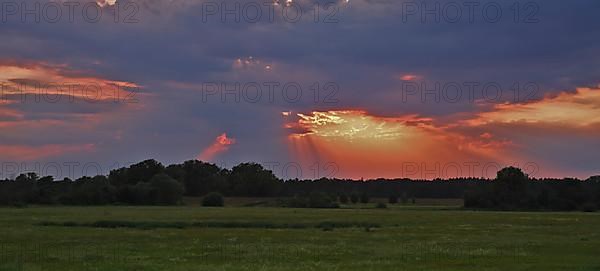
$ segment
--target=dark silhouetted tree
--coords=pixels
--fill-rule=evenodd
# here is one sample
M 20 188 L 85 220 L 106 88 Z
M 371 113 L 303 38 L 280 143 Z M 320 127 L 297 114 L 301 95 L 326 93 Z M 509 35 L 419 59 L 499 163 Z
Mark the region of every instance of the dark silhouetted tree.
M 107 177 L 101 175 L 93 177 L 82 177 L 76 180 L 73 185 L 73 188 L 70 193 L 62 197 L 60 201 L 65 204 L 82 205 L 104 205 L 114 203 L 116 198 L 116 188 L 109 184 Z
M 295 179 L 283 181 L 276 178 L 272 172 L 255 163 L 243 163 L 230 170 L 221 168 L 215 165 L 194 160 L 166 167 L 154 160 L 147 160 L 128 167 L 112 170 L 109 176 L 83 177 L 73 181 L 69 179 L 55 182 L 52 176 L 39 177 L 36 173 L 19 174 L 16 178 L 0 180 L 0 204 L 20 206 L 28 204 L 53 204 L 57 203 L 89 205 L 121 203 L 126 204 L 178 204 L 182 196 L 178 196 L 181 186 L 188 188 L 187 195 L 198 196 L 213 191 L 226 195 L 258 197 L 280 197 L 279 202 L 286 206 L 311 207 L 310 196 L 313 192 L 324 193 L 334 204 L 338 194 L 340 202 L 347 202 L 347 197 L 343 195 L 349 191 L 359 191 L 363 194 L 352 193 L 350 199 L 352 203 L 364 202 L 367 194 L 372 197 L 390 197 L 390 191 L 402 191 L 401 199 L 403 203 L 408 203 L 409 195 L 413 200 L 417 197 L 428 198 L 464 198 L 465 207 L 504 210 L 592 210 L 600 205 L 600 177 L 594 176 L 584 181 L 569 178 L 555 179 L 530 179 L 518 168 L 510 167 L 500 170 L 495 181 L 475 178 L 458 178 L 445 180 L 437 179 L 429 181 L 405 179 L 381 179 L 357 181 L 342 179 L 321 178 L 314 180 L 303 180 Z M 313 197 L 313 206 L 325 206 L 318 198 Z M 391 198 L 390 202 L 398 200 Z
M 240 196 L 263 197 L 276 195 L 280 186 L 280 182 L 274 174 L 269 170 L 264 169 L 261 164 L 251 163 L 244 163 L 233 167 L 229 176 L 229 181 L 232 186 L 232 194 L 236 196 Z
M 133 185 L 137 184 L 141 182 L 150 182 L 151 178 L 156 175 L 163 172 L 165 169 L 163 165 L 155 160 L 151 159 L 132 165 L 127 168 L 122 168 L 115 170 L 111 171 L 108 178 L 110 183 L 115 186 L 128 185 Z
M 215 165 L 196 160 L 189 160 L 180 165 L 172 165 L 166 168 L 167 174 L 183 183 L 185 185 L 186 195 L 191 196 L 198 196 L 203 195 L 212 191 L 226 191 L 230 188 L 226 178 L 227 176 L 227 171 L 222 169 Z
M 527 175 L 523 173 L 521 169 L 514 167 L 507 167 L 498 171 L 496 179 L 494 183 L 494 190 L 496 204 L 502 209 L 514 209 L 522 207 L 526 205 L 527 197 L 527 191 L 526 191 L 529 179 Z
M 184 191 L 184 187 L 179 182 L 172 178 L 168 175 L 161 173 L 156 175 L 152 178 L 150 182 L 150 186 L 152 190 L 152 194 L 153 204 L 164 205 L 173 205 L 177 204 L 181 202 Z
M 212 192 L 203 197 L 202 202 L 202 206 L 211 207 L 220 207 L 224 206 L 224 197 L 220 193 L 214 192 Z

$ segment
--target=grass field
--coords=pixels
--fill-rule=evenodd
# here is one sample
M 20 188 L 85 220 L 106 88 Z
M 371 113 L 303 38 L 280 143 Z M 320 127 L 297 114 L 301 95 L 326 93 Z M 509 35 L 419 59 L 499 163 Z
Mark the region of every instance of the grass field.
M 334 209 L 295 209 L 256 207 L 203 208 L 195 206 L 177 207 L 50 207 L 0 208 L 0 270 L 252 270 L 495 270 L 600 270 L 600 213 L 512 213 L 467 211 L 438 205 L 434 206 L 395 206 L 385 209 L 350 208 Z M 126 222 L 132 227 L 122 228 L 97 227 L 99 221 Z

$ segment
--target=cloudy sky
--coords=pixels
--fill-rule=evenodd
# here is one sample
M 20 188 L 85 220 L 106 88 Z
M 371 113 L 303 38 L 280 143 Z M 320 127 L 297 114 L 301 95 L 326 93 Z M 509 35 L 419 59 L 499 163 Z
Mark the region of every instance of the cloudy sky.
M 241 162 L 255 161 L 266 165 L 282 178 L 340 177 L 344 178 L 492 176 L 501 166 L 518 165 L 535 177 L 586 177 L 600 173 L 600 44 L 600 2 L 595 0 L 557 1 L 515 1 L 292 0 L 238 1 L 172 0 L 24 1 L 2 1 L 0 28 L 0 160 L 3 179 L 18 171 L 33 171 L 60 176 L 106 174 L 111 169 L 153 157 L 166 165 L 196 158 L 229 167 Z

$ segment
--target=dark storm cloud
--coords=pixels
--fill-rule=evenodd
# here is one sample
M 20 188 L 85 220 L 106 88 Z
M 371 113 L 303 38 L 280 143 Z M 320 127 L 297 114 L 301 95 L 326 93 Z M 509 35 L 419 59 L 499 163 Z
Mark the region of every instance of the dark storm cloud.
M 324 10 L 317 23 L 311 11 L 316 1 L 298 1 L 304 8 L 303 19 L 293 24 L 276 15 L 273 22 L 264 17 L 256 23 L 234 22 L 230 17 L 223 23 L 219 14 L 206 17 L 204 9 L 214 1 L 134 1 L 140 9 L 134 16 L 135 22 L 124 23 L 126 13 L 121 11 L 119 22 L 114 23 L 114 7 L 104 7 L 102 19 L 96 23 L 86 22 L 79 12 L 73 24 L 65 19 L 57 23 L 23 23 L 15 16 L 0 25 L 0 58 L 65 64 L 73 71 L 136 83 L 155 96 L 140 101 L 145 108 L 100 125 L 95 129 L 119 138 L 113 141 L 92 136 L 88 138 L 106 145 L 96 155 L 103 158 L 122 155 L 136 159 L 154 157 L 168 161 L 191 159 L 223 132 L 238 140 L 223 157 L 230 159 L 267 160 L 285 159 L 281 111 L 301 112 L 339 108 L 361 108 L 380 115 L 414 114 L 442 117 L 481 110 L 479 105 L 465 98 L 457 102 L 423 102 L 418 99 L 403 100 L 401 76 L 419 75 L 418 82 L 428 84 L 458 82 L 498 83 L 506 92 L 516 83 L 534 82 L 540 89 L 534 98 L 541 98 L 545 93 L 598 84 L 600 45 L 600 2 L 592 0 L 571 1 L 533 1 L 539 8 L 533 23 L 514 22 L 511 6 L 516 3 L 523 8 L 529 1 L 498 1 L 504 14 L 498 22 L 487 22 L 479 10 L 473 23 L 464 18 L 456 23 L 444 21 L 422 23 L 418 14 L 404 19 L 406 4 L 428 5 L 456 3 L 462 6 L 463 2 L 443 1 L 336 1 L 336 21 L 324 22 Z M 304 98 L 297 102 L 283 101 L 279 94 L 275 103 L 265 102 L 264 98 L 258 103 L 221 101 L 217 95 L 203 101 L 202 83 L 213 82 L 241 83 L 274 81 L 283 84 L 293 81 L 303 86 Z M 68 108 L 51 105 L 38 106 L 30 111 L 29 118 L 67 118 L 68 114 L 114 112 L 121 109 L 78 104 Z M 315 82 L 332 82 L 339 86 L 334 103 L 314 102 L 308 88 Z M 246 60 L 250 56 L 261 61 L 257 66 L 236 68 L 236 59 Z M 271 71 L 264 71 L 265 65 L 273 66 Z M 492 1 L 480 1 L 481 6 Z M 94 131 L 79 131 L 84 135 Z M 243 5 L 250 1 L 236 1 Z M 328 1 L 317 1 L 322 5 Z

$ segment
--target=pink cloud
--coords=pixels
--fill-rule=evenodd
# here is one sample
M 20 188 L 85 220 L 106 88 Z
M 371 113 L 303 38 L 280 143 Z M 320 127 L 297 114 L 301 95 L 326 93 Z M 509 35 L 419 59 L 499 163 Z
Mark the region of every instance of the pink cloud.
M 200 155 L 198 155 L 197 159 L 200 160 L 207 161 L 211 160 L 217 155 L 228 150 L 230 146 L 236 143 L 236 140 L 232 138 L 228 138 L 226 133 L 223 133 L 217 137 L 211 146 L 202 151 Z
M 116 102 L 121 101 L 131 96 L 129 89 L 136 89 L 141 87 L 134 83 L 130 82 L 106 79 L 98 76 L 90 75 L 83 71 L 71 69 L 67 65 L 52 64 L 41 62 L 24 61 L 4 60 L 0 59 L 0 84 L 2 92 L 1 95 L 42 95 L 49 99 L 58 95 L 63 95 L 95 102 L 102 101 Z
M 68 153 L 83 152 L 92 152 L 96 149 L 94 144 L 67 145 L 59 144 L 52 144 L 50 145 L 45 145 L 36 147 L 20 145 L 0 145 L 0 153 L 2 153 L 2 158 L 11 161 L 31 161 L 44 158 L 55 157 Z
M 397 77 L 397 78 L 403 81 L 414 81 L 422 79 L 422 76 L 421 76 L 414 74 L 403 74 L 398 76 Z

